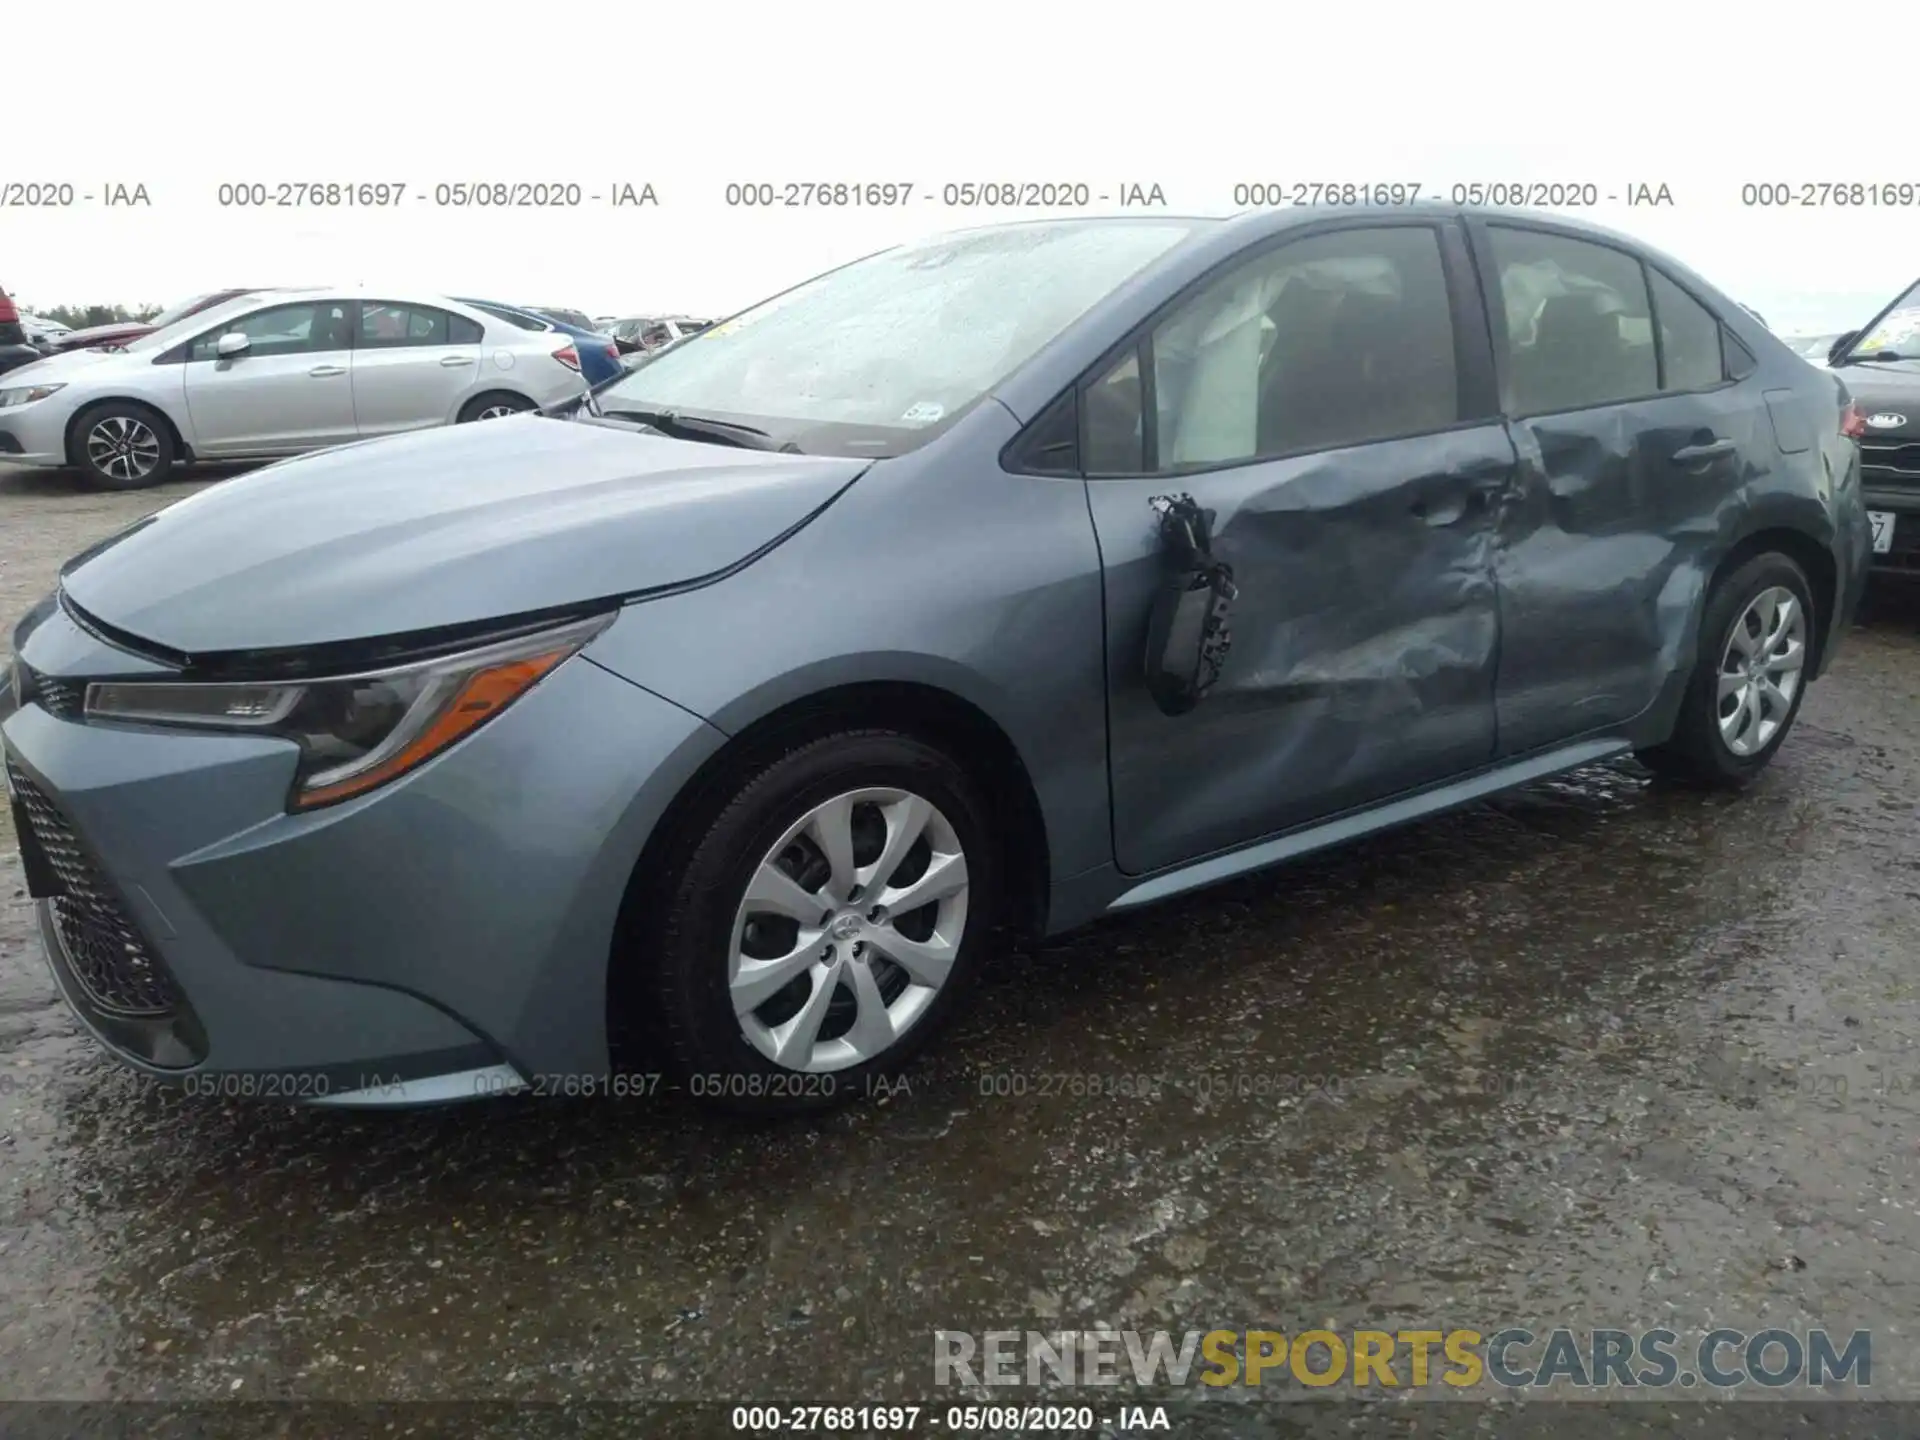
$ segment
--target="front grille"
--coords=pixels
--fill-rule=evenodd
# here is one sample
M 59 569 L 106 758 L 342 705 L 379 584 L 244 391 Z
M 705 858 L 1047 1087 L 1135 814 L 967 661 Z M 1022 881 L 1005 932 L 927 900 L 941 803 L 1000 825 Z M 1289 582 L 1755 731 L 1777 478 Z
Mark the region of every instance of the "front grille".
M 1861 440 L 1862 482 L 1868 488 L 1920 490 L 1920 441 Z
M 55 925 L 66 951 L 67 969 L 92 1003 L 110 1016 L 155 1017 L 171 1014 L 182 998 L 166 965 L 143 938 L 110 885 L 93 864 L 59 810 L 9 757 L 5 768 L 14 794 L 21 802 L 35 840 L 65 893 L 51 900 Z

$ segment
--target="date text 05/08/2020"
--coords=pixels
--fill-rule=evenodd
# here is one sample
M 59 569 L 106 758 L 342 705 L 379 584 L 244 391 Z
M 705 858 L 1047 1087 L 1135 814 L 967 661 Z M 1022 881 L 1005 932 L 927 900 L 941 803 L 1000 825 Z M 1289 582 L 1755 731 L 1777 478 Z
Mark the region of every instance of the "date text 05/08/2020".
M 618 179 L 590 182 L 564 178 L 443 180 L 424 185 L 401 179 L 357 178 L 325 180 L 234 180 L 218 184 L 213 201 L 222 209 L 247 210 L 306 209 L 343 210 L 395 210 L 415 206 L 437 209 L 500 209 L 659 208 L 660 192 L 652 180 Z

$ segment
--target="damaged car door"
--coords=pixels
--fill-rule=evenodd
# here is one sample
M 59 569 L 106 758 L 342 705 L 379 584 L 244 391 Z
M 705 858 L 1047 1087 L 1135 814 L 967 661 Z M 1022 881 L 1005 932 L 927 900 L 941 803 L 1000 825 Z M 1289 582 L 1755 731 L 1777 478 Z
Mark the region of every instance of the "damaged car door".
M 1493 758 L 1498 624 L 1491 555 L 1496 513 L 1514 481 L 1515 452 L 1499 417 L 1485 322 L 1462 229 L 1452 219 L 1332 222 L 1269 244 L 1195 284 L 1098 366 L 1080 392 L 1081 453 L 1104 570 L 1115 857 L 1128 874 L 1161 869 L 1484 766 Z M 1167 658 L 1182 645 L 1202 647 L 1191 670 Z
M 1496 568 L 1502 603 L 1501 659 L 1497 693 L 1500 758 L 1513 757 L 1634 720 L 1684 671 L 1702 596 L 1750 498 L 1746 480 L 1780 461 L 1792 439 L 1777 444 L 1766 398 L 1745 380 L 1756 361 L 1701 300 L 1627 248 L 1556 230 L 1547 222 L 1474 221 L 1468 229 L 1486 279 L 1503 396 L 1519 458 L 1516 494 L 1502 513 Z

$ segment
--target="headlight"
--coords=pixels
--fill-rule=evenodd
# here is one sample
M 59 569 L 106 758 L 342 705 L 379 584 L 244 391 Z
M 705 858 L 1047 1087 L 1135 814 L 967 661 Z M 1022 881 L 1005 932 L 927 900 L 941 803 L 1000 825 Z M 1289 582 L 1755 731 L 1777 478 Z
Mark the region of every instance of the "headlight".
M 6 389 L 0 389 L 0 409 L 13 408 L 45 399 L 66 387 L 64 382 Z
M 85 709 L 88 718 L 266 734 L 293 740 L 301 750 L 291 809 L 312 809 L 360 795 L 406 773 L 486 723 L 601 632 L 614 618 L 609 614 L 455 654 L 375 672 L 320 680 L 279 683 L 96 682 L 87 687 Z

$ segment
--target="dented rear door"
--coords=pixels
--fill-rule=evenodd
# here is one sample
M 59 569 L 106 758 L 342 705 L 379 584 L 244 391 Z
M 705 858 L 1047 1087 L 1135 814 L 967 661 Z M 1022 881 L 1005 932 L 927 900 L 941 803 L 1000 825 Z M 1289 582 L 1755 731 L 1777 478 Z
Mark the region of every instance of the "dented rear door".
M 1500 754 L 1511 758 L 1577 737 L 1627 725 L 1653 705 L 1678 669 L 1689 663 L 1699 605 L 1729 535 L 1737 533 L 1749 488 L 1792 459 L 1774 444 L 1759 387 L 1709 307 L 1632 249 L 1532 221 L 1473 224 L 1472 233 L 1491 296 L 1504 402 L 1520 461 L 1518 488 L 1502 511 L 1496 567 L 1503 611 L 1498 697 Z
M 1495 409 L 1478 298 L 1461 293 L 1466 251 L 1449 223 L 1334 225 L 1278 246 L 1199 288 L 1084 389 L 1082 450 L 1105 575 L 1112 788 L 1117 862 L 1128 874 L 1154 871 L 1484 766 L 1493 755 L 1498 617 L 1492 573 L 1494 518 L 1514 475 L 1515 451 Z M 1211 549 L 1234 573 L 1230 650 L 1214 688 L 1189 712 L 1170 716 L 1157 705 L 1142 676 L 1150 614 L 1169 567 L 1152 500 L 1185 493 L 1211 513 Z

